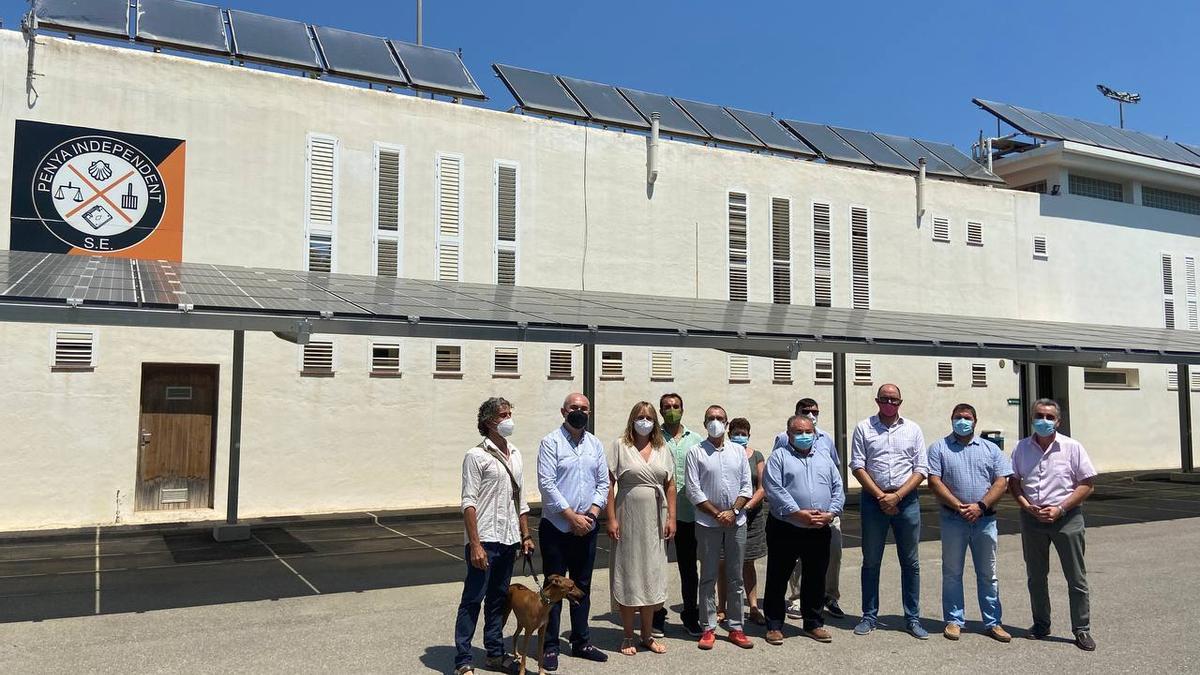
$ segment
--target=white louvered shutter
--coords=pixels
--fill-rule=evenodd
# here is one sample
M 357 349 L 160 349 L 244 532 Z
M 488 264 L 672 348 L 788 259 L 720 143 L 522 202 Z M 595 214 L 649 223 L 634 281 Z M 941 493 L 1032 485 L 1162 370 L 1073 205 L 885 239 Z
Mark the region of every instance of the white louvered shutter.
M 548 374 L 551 379 L 573 379 L 574 376 L 573 371 L 574 349 L 549 349 L 549 359 Z
M 377 249 L 376 270 L 377 276 L 398 277 L 399 263 L 398 257 L 399 253 L 397 240 L 380 238 L 376 241 Z
M 1033 257 L 1036 259 L 1044 260 L 1048 259 L 1048 243 L 1047 238 L 1043 235 L 1034 235 L 1033 240 Z
M 496 246 L 496 259 L 495 282 L 500 285 L 515 285 L 517 280 L 518 258 L 518 168 L 514 165 L 497 163 L 495 180 Z
M 338 141 L 330 137 L 309 135 L 306 157 L 306 264 L 308 271 L 331 272 L 335 270 L 334 245 L 334 234 L 336 230 Z
M 457 375 L 462 373 L 462 348 L 458 345 L 435 345 L 434 374 Z
M 493 357 L 493 374 L 510 376 L 519 375 L 520 357 L 519 347 L 495 347 Z
M 972 387 L 988 387 L 987 376 L 987 368 L 986 363 L 973 363 L 971 367 L 972 379 Z
M 673 352 L 657 350 L 650 351 L 650 376 L 652 381 L 668 381 L 674 378 L 674 357 Z
M 773 198 L 771 202 L 772 262 L 772 301 L 777 304 L 790 304 L 792 279 L 791 268 L 791 238 L 790 199 Z
M 936 242 L 951 242 L 950 231 L 950 220 L 944 217 L 934 217 L 932 220 L 932 239 Z
M 1176 328 L 1175 308 L 1176 308 L 1174 291 L 1173 260 L 1172 256 L 1168 254 L 1161 254 L 1161 268 L 1163 291 L 1164 324 L 1166 329 L 1172 329 Z
M 623 353 L 619 351 L 602 351 L 601 356 L 600 378 L 605 379 L 623 379 Z
M 966 225 L 966 244 L 974 246 L 983 246 L 983 227 L 981 223 L 977 222 L 968 221 Z
M 851 207 L 851 257 L 852 279 L 852 306 L 856 309 L 869 309 L 871 304 L 869 253 L 869 213 L 866 208 L 858 207 Z
M 1196 330 L 1200 329 L 1200 317 L 1197 313 L 1197 292 L 1196 269 L 1196 262 L 1194 257 L 1185 257 L 1185 297 L 1187 305 L 1188 330 Z
M 833 360 L 828 357 L 814 357 L 813 365 L 814 375 L 814 384 L 832 384 L 834 380 L 834 371 Z
M 728 293 L 730 301 L 748 301 L 748 228 L 747 197 L 744 193 L 729 192 L 728 197 Z
M 750 382 L 750 357 L 745 355 L 730 354 L 728 357 L 728 381 L 731 383 L 746 383 Z
M 439 155 L 437 163 L 437 244 L 436 278 L 441 281 L 461 281 L 462 219 L 462 159 L 453 155 Z
M 853 362 L 853 382 L 857 385 L 870 385 L 873 381 L 873 369 L 871 360 L 867 359 L 855 359 Z
M 371 370 L 372 374 L 391 375 L 399 374 L 401 370 L 400 344 L 396 343 L 373 343 L 371 347 Z
M 56 331 L 55 336 L 53 360 L 52 367 L 60 369 L 85 369 L 95 367 L 94 333 L 79 331 Z
M 303 347 L 301 370 L 306 374 L 332 374 L 334 370 L 334 345 L 332 341 L 324 341 L 312 340 Z
M 401 180 L 401 156 L 398 151 L 379 148 L 377 152 L 377 184 L 376 213 L 376 228 L 380 231 L 398 233 L 400 228 Z
M 789 359 L 772 359 L 772 380 L 774 384 L 792 384 L 794 377 L 793 361 Z
M 308 243 L 307 266 L 308 271 L 329 273 L 333 271 L 333 238 L 331 233 L 323 232 L 310 232 L 308 236 Z
M 952 362 L 944 361 L 939 361 L 937 364 L 937 385 L 949 385 L 953 384 L 953 367 Z
M 830 204 L 814 203 L 812 207 L 813 211 L 813 263 L 814 305 L 820 307 L 831 307 L 832 297 L 832 257 L 831 234 L 831 211 Z

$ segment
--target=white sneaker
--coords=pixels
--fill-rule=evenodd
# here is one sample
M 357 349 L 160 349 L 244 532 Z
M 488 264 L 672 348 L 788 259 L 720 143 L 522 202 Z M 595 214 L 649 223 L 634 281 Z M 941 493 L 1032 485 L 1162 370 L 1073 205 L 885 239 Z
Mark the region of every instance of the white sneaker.
M 788 606 L 786 610 L 786 617 L 794 619 L 803 619 L 801 610 L 800 601 L 798 600 L 793 600 Z

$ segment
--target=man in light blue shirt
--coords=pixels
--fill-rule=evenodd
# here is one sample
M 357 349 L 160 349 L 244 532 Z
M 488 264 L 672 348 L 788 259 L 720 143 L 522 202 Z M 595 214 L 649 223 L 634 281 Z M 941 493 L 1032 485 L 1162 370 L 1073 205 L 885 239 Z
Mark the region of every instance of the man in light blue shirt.
M 596 555 L 597 517 L 606 504 L 609 486 L 607 461 L 602 443 L 587 430 L 591 402 L 581 393 L 572 393 L 566 397 L 561 412 L 565 422 L 541 440 L 537 460 L 538 483 L 543 505 L 539 533 L 545 575 L 556 574 L 567 576 L 584 592 L 584 598 L 570 608 L 572 655 L 602 663 L 608 656 L 591 645 L 588 621 L 590 614 L 590 583 Z M 559 631 L 561 607 L 561 602 L 550 609 L 542 664 L 548 670 L 557 670 L 560 647 Z
M 723 549 L 726 575 L 729 640 L 741 648 L 752 648 L 753 644 L 743 631 L 744 588 L 742 575 L 747 517 L 743 509 L 753 493 L 749 467 L 743 447 L 726 439 L 727 416 L 723 407 L 714 405 L 705 410 L 705 423 L 708 439 L 688 451 L 686 462 L 686 494 L 695 507 L 695 531 L 701 564 L 699 595 L 704 614 L 703 632 L 697 645 L 702 649 L 713 649 L 717 624 L 716 579 Z
M 764 600 L 768 631 L 766 637 L 768 644 L 781 644 L 786 605 L 784 596 L 787 584 L 798 562 L 801 570 L 800 600 L 804 634 L 820 642 L 831 642 L 832 636 L 823 626 L 821 611 L 826 596 L 825 581 L 829 560 L 831 523 L 843 510 L 845 497 L 839 470 L 827 452 L 816 450 L 816 428 L 811 418 L 805 415 L 793 415 L 787 422 L 788 447 L 774 449 L 766 464 L 763 481 L 771 512 L 766 528 L 768 551 L 767 578 Z
M 1002 627 L 996 560 L 998 535 L 994 507 L 1007 489 L 1007 477 L 1014 473 L 1008 459 L 996 445 L 976 434 L 977 414 L 971 404 L 959 403 L 951 413 L 952 433 L 934 443 L 928 450 L 930 488 L 940 502 L 940 528 L 942 540 L 942 602 L 945 625 L 943 633 L 949 640 L 958 640 L 964 622 L 964 594 L 962 578 L 967 547 L 970 548 L 976 578 L 977 594 L 986 634 L 1001 642 L 1011 642 L 1011 637 Z
M 840 594 L 840 571 L 842 555 L 842 536 L 840 515 L 835 517 L 830 527 L 830 554 L 825 583 L 824 609 L 831 616 L 838 619 L 845 618 L 845 613 L 839 606 Z M 799 619 L 803 617 L 800 602 L 801 566 L 799 562 L 788 583 L 788 599 L 790 603 L 787 612 L 789 617 Z M 812 451 L 818 453 L 827 453 L 836 467 L 841 467 L 840 457 L 833 438 L 817 426 L 815 430 L 816 438 Z M 819 404 L 815 399 L 805 397 L 796 402 L 795 414 L 807 416 L 816 426 L 820 412 Z M 774 448 L 790 448 L 790 442 L 787 432 L 782 432 L 775 437 Z

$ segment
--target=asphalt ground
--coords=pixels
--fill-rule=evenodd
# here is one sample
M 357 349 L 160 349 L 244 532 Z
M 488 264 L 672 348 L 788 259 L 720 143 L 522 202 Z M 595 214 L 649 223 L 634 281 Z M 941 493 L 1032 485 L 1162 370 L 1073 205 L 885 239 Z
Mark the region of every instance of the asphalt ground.
M 6 672 L 159 672 L 186 668 L 196 672 L 449 671 L 453 617 L 464 570 L 461 527 L 458 519 L 423 519 L 377 513 L 259 523 L 250 542 L 217 545 L 202 528 L 130 529 L 0 537 L 0 662 Z M 1200 619 L 1192 600 L 1200 591 L 1197 572 L 1200 519 L 1200 487 L 1141 476 L 1103 476 L 1085 510 L 1089 530 L 1088 561 L 1099 652 L 1085 656 L 1068 643 L 1065 585 L 1051 574 L 1060 642 L 1002 645 L 973 634 L 954 646 L 939 637 L 940 553 L 936 506 L 929 495 L 922 496 L 923 545 L 923 615 L 935 638 L 933 653 L 902 632 L 885 630 L 864 639 L 850 635 L 853 619 L 832 623 L 835 645 L 818 645 L 798 636 L 779 649 L 760 642 L 748 655 L 722 642 L 706 662 L 674 624 L 667 640 L 671 656 L 639 655 L 636 669 L 648 672 L 677 672 L 728 663 L 733 669 L 758 660 L 761 672 L 792 672 L 798 663 L 781 655 L 822 657 L 825 667 L 861 668 L 875 658 L 888 670 L 966 670 L 966 663 L 936 660 L 970 656 L 981 666 L 1013 663 L 1043 673 L 1054 664 L 1124 672 L 1147 670 L 1174 672 L 1200 667 L 1193 632 Z M 1016 510 L 1006 499 L 1000 510 L 1002 595 L 1008 624 L 1018 633 L 1029 623 Z M 859 604 L 857 499 L 853 498 L 843 521 L 846 551 L 842 574 L 843 606 L 853 613 Z M 604 650 L 616 651 L 621 630 L 609 614 L 607 593 L 596 592 L 593 604 L 593 641 Z M 898 572 L 889 547 L 882 588 L 884 622 L 899 628 Z M 615 652 L 607 668 L 564 657 L 561 672 L 616 672 L 636 665 Z M 607 588 L 607 550 L 597 557 L 596 589 Z M 968 571 L 968 618 L 977 617 Z M 672 597 L 677 597 L 677 577 L 672 574 Z

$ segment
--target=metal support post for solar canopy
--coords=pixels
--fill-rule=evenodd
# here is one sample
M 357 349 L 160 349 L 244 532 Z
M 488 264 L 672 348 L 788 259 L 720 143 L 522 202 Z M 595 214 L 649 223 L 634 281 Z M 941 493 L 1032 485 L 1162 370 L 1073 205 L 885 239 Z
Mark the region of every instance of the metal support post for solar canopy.
M 240 468 L 240 443 L 242 419 L 245 337 L 243 330 L 235 330 L 233 344 L 230 427 L 229 460 L 228 464 L 227 513 L 225 524 L 214 527 L 213 536 L 215 540 L 223 542 L 248 540 L 251 535 L 249 526 L 238 524 L 238 507 Z
M 1189 365 L 1181 362 L 1177 367 L 1177 382 L 1179 417 L 1181 464 L 1182 472 L 1189 473 L 1194 472 L 1192 443 L 1191 394 Z
M 834 402 L 835 444 L 840 458 L 840 469 L 843 485 L 847 485 L 848 475 L 848 459 L 847 426 L 848 413 L 846 406 L 846 355 L 842 353 L 833 353 Z
M 1031 425 L 1030 416 L 1028 412 L 1031 401 L 1031 394 L 1033 390 L 1034 372 L 1035 364 L 1028 362 L 1014 362 L 1013 365 L 1018 374 L 1018 426 L 1020 439 L 1031 436 Z
M 588 398 L 591 408 L 592 414 L 588 416 L 587 430 L 594 433 L 594 427 L 597 408 L 597 403 L 595 399 L 595 384 L 596 380 L 595 365 L 595 345 L 586 343 L 583 346 L 583 394 Z

